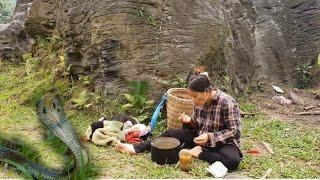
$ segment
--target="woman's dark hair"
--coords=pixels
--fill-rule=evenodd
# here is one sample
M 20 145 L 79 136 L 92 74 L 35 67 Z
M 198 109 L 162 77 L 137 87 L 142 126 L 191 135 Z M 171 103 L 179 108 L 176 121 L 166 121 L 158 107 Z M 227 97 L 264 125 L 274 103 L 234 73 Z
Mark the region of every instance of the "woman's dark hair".
M 187 88 L 193 91 L 198 92 L 203 92 L 211 90 L 213 87 L 213 86 L 209 79 L 206 75 L 201 74 L 199 75 L 192 75 L 190 78 Z

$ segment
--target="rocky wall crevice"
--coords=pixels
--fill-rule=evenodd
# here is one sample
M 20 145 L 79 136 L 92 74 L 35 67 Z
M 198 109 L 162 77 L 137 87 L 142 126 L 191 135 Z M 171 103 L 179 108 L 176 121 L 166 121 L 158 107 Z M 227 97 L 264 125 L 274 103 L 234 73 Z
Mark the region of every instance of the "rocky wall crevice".
M 145 80 L 151 83 L 152 92 L 162 92 L 171 86 L 170 82 L 178 78 L 185 77 L 191 68 L 196 65 L 204 65 L 213 81 L 227 90 L 231 90 L 236 93 L 245 92 L 249 86 L 262 82 L 295 84 L 296 78 L 293 73 L 299 65 L 307 63 L 316 64 L 316 58 L 320 50 L 320 0 L 245 0 L 193 1 L 129 0 L 120 1 L 106 0 L 94 0 L 90 1 L 80 0 L 36 0 L 32 6 L 26 22 L 28 35 L 40 35 L 49 36 L 53 31 L 57 31 L 63 40 L 67 65 L 70 69 L 72 76 L 91 75 L 95 81 L 97 89 L 103 89 L 105 94 L 110 94 L 124 90 L 126 81 L 139 80 Z
M 32 5 L 33 0 L 18 0 L 13 14 L 10 18 L 9 22 L 5 24 L 0 24 L 0 61 L 20 61 L 21 55 L 28 51 L 31 47 L 34 41 L 29 36 L 25 29 L 25 22 L 29 11 Z

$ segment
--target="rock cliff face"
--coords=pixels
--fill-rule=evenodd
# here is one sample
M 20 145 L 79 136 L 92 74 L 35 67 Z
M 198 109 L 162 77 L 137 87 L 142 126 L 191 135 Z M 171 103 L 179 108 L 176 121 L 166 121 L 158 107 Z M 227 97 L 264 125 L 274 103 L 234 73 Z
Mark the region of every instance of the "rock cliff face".
M 32 4 L 32 0 L 18 0 L 17 3 L 13 16 L 10 18 L 10 22 L 6 24 L 0 24 L 0 60 L 15 61 L 19 60 L 21 56 L 21 54 L 25 53 L 32 44 L 32 40 L 28 37 L 28 35 L 25 30 L 25 23 L 28 12 L 29 11 Z
M 232 77 L 234 84 L 231 84 L 234 89 L 243 89 L 242 84 L 258 81 L 281 82 L 292 84 L 295 80 L 294 71 L 299 65 L 309 63 L 315 65 L 317 57 L 320 51 L 320 0 L 271 0 L 267 1 L 261 0 L 250 0 L 230 1 L 223 2 L 225 18 L 229 25 L 229 33 L 225 41 L 223 57 L 227 63 L 228 74 Z M 214 62 L 214 56 L 211 61 Z
M 106 0 L 36 0 L 33 4 L 26 22 L 27 30 L 32 37 L 38 34 L 47 35 L 56 29 L 64 39 L 67 63 L 71 66 L 71 71 L 73 75 L 89 74 L 95 77 L 97 89 L 103 89 L 106 94 L 111 93 L 116 89 L 121 89 L 126 80 L 146 80 L 151 81 L 154 89 L 170 87 L 169 81 L 179 77 L 185 77 L 192 66 L 200 64 L 205 65 L 211 77 L 217 81 L 222 81 L 236 92 L 244 91 L 246 85 L 264 81 L 294 83 L 294 71 L 298 65 L 306 63 L 316 64 L 316 58 L 320 50 L 320 0 L 205 0 L 195 1 L 191 0 L 181 1 L 153 0 L 126 0 L 122 1 Z

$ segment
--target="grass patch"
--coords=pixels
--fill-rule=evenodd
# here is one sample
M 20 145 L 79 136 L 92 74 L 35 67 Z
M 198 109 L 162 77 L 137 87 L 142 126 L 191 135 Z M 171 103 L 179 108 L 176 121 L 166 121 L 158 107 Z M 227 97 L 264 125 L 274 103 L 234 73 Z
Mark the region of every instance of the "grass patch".
M 316 178 L 320 177 L 319 169 L 320 155 L 319 150 L 320 138 L 319 127 L 306 127 L 302 125 L 292 124 L 277 120 L 271 120 L 262 116 L 250 117 L 242 119 L 243 128 L 242 137 L 242 147 L 243 152 L 258 145 L 261 140 L 269 143 L 276 154 L 274 155 L 263 154 L 259 156 L 255 156 L 244 154 L 244 159 L 241 164 L 237 173 L 247 176 L 257 178 L 261 177 L 268 168 L 273 168 L 271 178 Z M 2 63 L 0 66 L 0 130 L 2 135 L 6 137 L 19 137 L 38 152 L 37 156 L 32 157 L 41 163 L 52 167 L 63 169 L 70 160 L 65 160 L 65 148 L 59 149 L 51 148 L 52 145 L 56 146 L 57 140 L 51 137 L 43 139 L 44 131 L 37 118 L 34 101 L 41 96 L 43 92 L 52 88 L 54 80 L 53 72 L 43 69 L 27 71 L 25 64 L 8 64 Z M 105 147 L 97 146 L 89 143 L 85 145 L 88 150 L 91 161 L 86 170 L 86 177 L 117 178 L 209 178 L 213 177 L 207 173 L 205 169 L 208 164 L 199 160 L 193 159 L 192 170 L 188 173 L 182 172 L 176 165 L 166 166 L 159 166 L 151 161 L 150 153 L 145 153 L 135 156 L 124 155 L 115 151 L 114 147 Z M 109 115 L 111 111 L 117 112 L 117 109 L 103 108 L 98 108 L 91 110 L 84 108 L 81 109 L 66 105 L 65 108 L 66 115 L 79 134 L 83 134 L 86 128 L 100 117 L 100 113 L 104 113 Z M 18 178 L 22 175 L 11 169 L 7 170 L 0 166 L 0 176 L 3 178 Z M 240 105 L 241 109 L 247 112 L 257 112 L 256 106 L 247 102 L 241 101 Z M 165 122 L 160 120 L 155 133 L 159 134 L 165 130 Z M 70 89 L 66 86 L 63 92 L 67 93 Z M 120 107 L 116 102 L 112 107 Z M 25 153 L 30 155 L 30 151 L 26 149 Z M 32 64 L 42 65 L 29 61 Z M 28 68 L 33 68 L 36 66 L 28 66 Z
M 35 104 L 36 100 L 42 96 L 45 91 L 50 90 L 51 86 L 51 77 L 39 79 L 30 77 L 24 73 L 25 65 L 6 64 L 2 64 L 0 76 L 0 87 L 1 91 L 0 96 L 0 131 L 3 136 L 9 139 L 19 139 L 28 144 L 19 151 L 30 159 L 46 166 L 61 170 L 70 165 L 72 159 L 65 155 L 67 149 L 65 145 L 57 138 L 47 133 L 43 126 L 38 119 L 36 113 Z M 99 117 L 83 112 L 77 112 L 73 109 L 69 109 L 67 116 L 72 117 L 71 124 L 75 127 L 79 134 L 82 134 L 85 128 L 90 125 L 90 123 Z M 0 169 L 0 177 L 17 178 L 21 175 L 12 169 L 8 171 L 1 166 Z M 86 172 L 80 176 L 92 176 L 96 174 L 97 168 L 90 162 L 87 169 L 83 170 Z M 47 84 L 47 86 L 41 86 L 41 84 Z M 36 150 L 37 154 L 32 153 Z
M 269 143 L 276 155 L 271 155 L 264 153 L 259 156 L 254 156 L 246 154 L 240 166 L 240 170 L 243 175 L 251 176 L 257 178 L 262 176 L 268 168 L 273 168 L 270 178 L 316 178 L 320 176 L 319 167 L 320 169 L 320 155 L 319 150 L 320 138 L 319 127 L 310 128 L 301 124 L 293 124 L 274 119 L 266 119 L 266 117 L 260 116 L 254 118 L 251 117 L 243 119 L 243 128 L 242 139 L 244 139 L 242 146 L 243 152 L 251 148 L 258 148 L 261 141 Z

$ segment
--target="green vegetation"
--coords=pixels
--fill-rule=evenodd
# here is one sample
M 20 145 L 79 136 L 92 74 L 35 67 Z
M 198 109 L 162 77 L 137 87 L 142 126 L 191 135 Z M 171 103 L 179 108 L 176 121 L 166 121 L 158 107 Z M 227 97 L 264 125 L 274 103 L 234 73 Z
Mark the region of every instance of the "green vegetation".
M 145 11 L 143 7 L 140 8 L 142 9 L 138 9 L 136 15 L 137 17 L 143 20 L 149 24 L 154 26 L 158 25 L 156 23 L 156 20 L 154 16 L 150 15 Z
M 144 9 L 142 8 L 137 11 L 137 16 L 140 17 L 144 17 L 145 13 Z
M 311 77 L 311 72 L 312 66 L 308 63 L 304 63 L 306 64 L 302 64 L 297 67 L 295 71 L 296 75 L 298 79 L 298 80 L 297 84 L 298 88 L 305 88 L 309 86 L 310 85 Z
M 264 117 L 257 117 L 259 118 L 245 119 L 243 121 L 244 125 L 243 140 L 243 149 L 247 149 L 261 147 L 260 141 L 264 141 L 269 143 L 274 151 L 276 155 L 263 154 L 259 156 L 249 155 L 245 155 L 244 161 L 241 164 L 240 169 L 244 175 L 256 177 L 261 177 L 265 171 L 269 168 L 273 169 L 271 176 L 271 178 L 316 178 L 320 176 L 319 168 L 320 164 L 319 165 L 320 160 L 319 145 L 320 140 L 319 127 L 312 129 L 299 124 L 294 125 L 277 120 L 269 120 Z
M 71 91 L 74 92 L 72 97 L 71 100 L 75 107 L 82 109 L 85 108 L 90 108 L 90 107 L 99 105 L 101 103 L 101 99 L 100 95 L 90 92 L 88 92 L 88 86 L 90 86 L 92 82 L 91 81 L 91 77 L 89 76 L 80 76 L 79 79 L 79 81 L 75 82 L 78 84 L 76 85 L 71 85 Z M 74 84 L 76 83 L 71 83 Z
M 145 122 L 150 116 L 151 118 L 151 111 L 154 104 L 153 100 L 148 100 L 147 97 L 147 93 L 149 88 L 147 82 L 130 82 L 128 84 L 132 91 L 132 94 L 124 94 L 125 100 L 126 98 L 127 103 L 121 106 L 122 111 L 128 114 L 128 113 L 135 117 L 141 122 L 147 123 Z
M 274 169 L 270 177 L 275 178 L 316 178 L 320 176 L 318 169 L 319 169 L 320 156 L 318 152 L 320 137 L 319 133 L 319 128 L 312 128 L 301 125 L 295 125 L 276 120 L 269 120 L 264 117 L 247 117 L 242 120 L 243 124 L 242 145 L 242 151 L 259 146 L 260 141 L 269 142 L 276 154 L 274 155 L 263 154 L 259 156 L 255 156 L 244 154 L 244 159 L 241 164 L 238 173 L 244 175 L 257 178 L 261 177 L 268 168 Z M 45 141 L 41 138 L 43 131 L 37 119 L 33 105 L 24 105 L 21 99 L 29 99 L 24 96 L 29 96 L 30 92 L 25 90 L 35 84 L 39 79 L 35 80 L 26 75 L 24 65 L 1 64 L 0 75 L 0 120 L 1 124 L 0 131 L 7 137 L 20 136 L 31 146 L 37 149 L 39 161 L 49 166 L 61 166 L 67 162 L 60 154 L 65 150 L 58 151 L 48 147 L 48 143 L 55 144 L 53 139 L 50 140 L 50 135 Z M 96 176 L 108 178 L 207 178 L 211 177 L 205 170 L 207 163 L 194 159 L 192 171 L 188 173 L 181 172 L 176 165 L 168 166 L 159 166 L 152 162 L 150 157 L 150 153 L 145 153 L 135 156 L 130 156 L 118 153 L 113 147 L 102 147 L 91 144 L 86 144 L 91 160 L 87 174 L 89 176 Z M 99 114 L 88 112 L 70 107 L 66 107 L 66 112 L 71 122 L 81 135 L 89 125 L 99 117 Z M 0 173 L 1 177 L 17 178 L 21 176 L 11 169 L 3 175 L 3 167 L 0 167 Z M 257 109 L 255 105 L 245 102 L 241 102 L 241 108 L 247 112 L 255 112 Z M 159 132 L 163 132 L 164 128 L 164 121 L 160 121 L 157 127 Z
M 21 151 L 28 157 L 35 161 L 50 167 L 61 168 L 69 167 L 73 162 L 68 155 L 66 147 L 62 146 L 58 139 L 51 135 L 46 134 L 44 129 L 38 120 L 35 109 L 35 102 L 45 91 L 52 90 L 56 91 L 63 99 L 66 114 L 71 123 L 76 129 L 79 135 L 83 135 L 86 128 L 100 117 L 100 113 L 110 115 L 114 112 L 124 111 L 136 115 L 143 115 L 151 111 L 146 107 L 152 107 L 152 103 L 146 99 L 147 89 L 146 83 L 140 82 L 131 82 L 132 92 L 125 95 L 127 103 L 123 106 L 117 98 L 112 100 L 104 99 L 90 91 L 91 78 L 87 76 L 80 77 L 76 80 L 69 80 L 69 75 L 59 37 L 55 37 L 47 39 L 38 38 L 36 46 L 32 52 L 24 55 L 22 63 L 17 64 L 0 62 L 0 131 L 3 136 L 9 139 L 19 138 L 27 144 Z M 260 178 L 268 168 L 273 168 L 270 178 L 320 178 L 319 166 L 320 158 L 319 148 L 320 141 L 319 126 L 310 127 L 299 124 L 293 124 L 261 116 L 249 116 L 242 119 L 243 127 L 241 148 L 244 154 L 244 159 L 241 163 L 239 169 L 236 173 L 255 178 Z M 208 164 L 193 158 L 192 169 L 189 173 L 182 172 L 177 165 L 165 166 L 159 166 L 152 162 L 149 153 L 145 153 L 135 156 L 129 156 L 118 152 L 111 146 L 106 147 L 96 146 L 89 142 L 85 146 L 89 153 L 90 161 L 86 169 L 82 170 L 74 178 L 85 179 L 89 177 L 114 178 L 209 178 L 213 177 L 205 171 Z M 276 155 L 263 153 L 259 156 L 255 156 L 245 153 L 250 148 L 260 148 L 264 153 L 260 141 L 268 142 Z M 0 165 L 0 178 L 18 178 L 24 175 L 11 168 L 7 169 Z M 247 102 L 243 97 L 240 101 L 240 108 L 246 112 L 259 112 L 258 108 L 254 104 Z M 159 121 L 155 135 L 165 131 L 165 121 Z M 24 177 L 28 177 L 26 171 Z
M 16 0 L 0 0 L 0 23 L 5 23 L 9 18 L 12 14 L 14 10 L 16 4 Z
M 156 26 L 156 21 L 154 16 L 150 15 L 148 17 L 148 23 L 154 26 Z
M 3 136 L 19 139 L 25 142 L 26 146 L 21 148 L 20 152 L 30 159 L 41 164 L 48 164 L 55 168 L 63 168 L 72 166 L 72 160 L 68 156 L 64 156 L 67 151 L 66 146 L 57 138 L 50 135 L 43 139 L 46 135 L 46 131 L 38 121 L 35 109 L 35 104 L 44 93 L 48 91 L 55 91 L 63 99 L 67 106 L 70 114 L 77 113 L 72 116 L 82 116 L 75 120 L 80 125 L 84 118 L 92 121 L 94 117 L 88 115 L 82 112 L 78 113 L 75 109 L 80 109 L 73 104 L 74 98 L 70 97 L 76 97 L 77 93 L 74 89 L 79 89 L 88 84 L 88 78 L 79 78 L 80 80 L 73 83 L 69 83 L 68 78 L 69 74 L 65 65 L 61 43 L 59 37 L 54 36 L 46 39 L 40 38 L 37 39 L 37 44 L 30 53 L 23 55 L 22 62 L 18 64 L 13 64 L 1 62 L 0 67 L 1 74 L 0 79 L 1 84 L 0 87 L 1 92 L 0 97 L 0 119 L 1 125 L 0 132 L 3 132 Z M 84 179 L 97 173 L 94 165 L 90 162 L 86 169 L 82 170 L 80 176 L 76 179 Z M 8 175 L 11 177 L 19 177 L 10 171 Z M 23 177 L 27 177 L 23 172 Z M 18 127 L 18 130 L 12 130 Z M 89 120 L 86 127 L 90 122 Z
M 185 88 L 187 86 L 186 81 L 186 79 L 181 77 L 176 77 L 173 81 L 172 83 L 171 81 L 171 86 L 174 87 L 181 88 Z
M 28 172 L 26 168 L 20 164 L 17 163 L 9 160 L 5 160 L 4 163 L 6 163 L 12 166 L 14 166 L 21 172 L 21 176 L 25 178 L 26 179 L 32 179 L 32 175 Z

